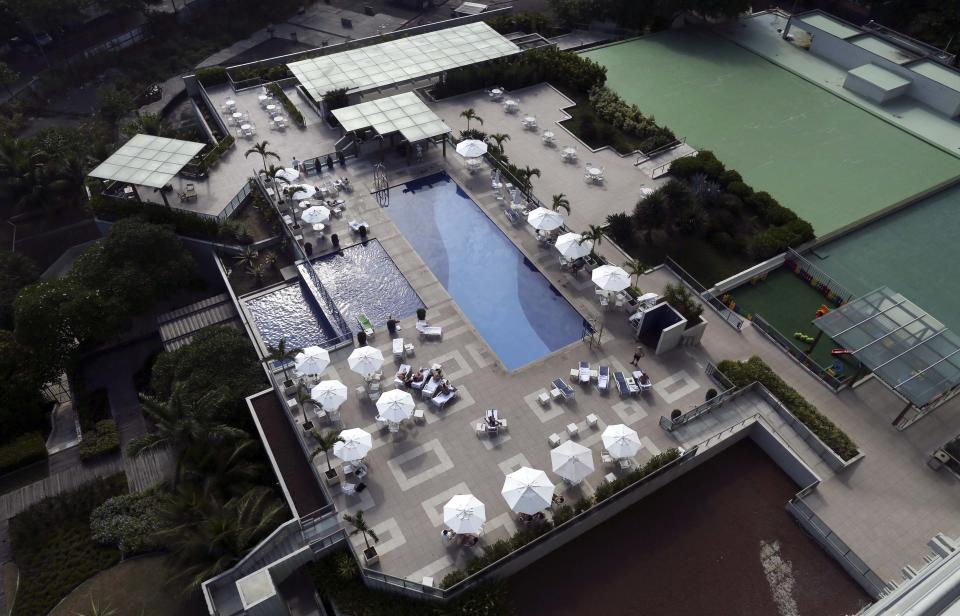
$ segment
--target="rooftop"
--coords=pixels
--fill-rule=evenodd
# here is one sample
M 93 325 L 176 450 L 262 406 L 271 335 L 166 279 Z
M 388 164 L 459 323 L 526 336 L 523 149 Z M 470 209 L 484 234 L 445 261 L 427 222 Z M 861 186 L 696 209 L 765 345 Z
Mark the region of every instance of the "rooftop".
M 206 144 L 143 134 L 137 134 L 87 175 L 101 179 L 112 180 L 154 188 L 162 188 L 188 164 L 192 158 L 204 148 Z
M 861 47 L 897 64 L 902 64 L 917 59 L 917 56 L 877 36 L 866 34 L 850 41 L 855 45 Z
M 960 91 L 960 74 L 957 70 L 948 68 L 939 63 L 932 60 L 921 60 L 910 65 L 909 68 L 915 72 L 925 76 L 955 90 Z
M 452 130 L 417 96 L 409 91 L 398 95 L 374 100 L 335 110 L 332 112 L 347 133 L 371 127 L 380 135 L 384 136 L 397 131 L 411 143 L 446 134 Z
M 811 14 L 798 16 L 801 21 L 840 38 L 844 39 L 859 35 L 862 32 L 857 28 L 843 21 L 822 13 L 818 12 Z

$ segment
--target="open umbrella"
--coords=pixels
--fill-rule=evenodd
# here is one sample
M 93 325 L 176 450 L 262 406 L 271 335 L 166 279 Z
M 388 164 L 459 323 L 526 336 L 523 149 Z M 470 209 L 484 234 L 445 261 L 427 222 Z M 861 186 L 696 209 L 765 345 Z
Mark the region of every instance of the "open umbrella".
M 501 492 L 508 505 L 514 512 L 532 515 L 550 506 L 554 491 L 554 485 L 549 480 L 545 472 L 527 467 L 522 467 L 516 471 L 506 476 Z
M 386 392 L 378 399 L 376 405 L 381 417 L 389 422 L 398 423 L 410 418 L 414 410 L 415 403 L 410 393 L 403 390 L 395 389 Z
M 578 483 L 594 471 L 595 467 L 591 450 L 573 441 L 569 440 L 549 452 L 551 456 L 552 469 L 556 474 L 573 483 Z
M 311 224 L 325 223 L 329 221 L 331 212 L 326 206 L 311 206 L 303 211 L 301 215 L 301 220 L 306 223 Z
M 471 494 L 454 495 L 443 507 L 443 513 L 444 523 L 457 534 L 478 534 L 486 520 L 484 504 Z
M 299 170 L 292 168 L 285 168 L 278 170 L 275 174 L 275 178 L 282 178 L 290 182 L 294 182 L 298 180 L 300 176 Z
M 626 271 L 619 267 L 610 265 L 603 265 L 593 270 L 592 275 L 592 280 L 600 289 L 608 291 L 618 292 L 623 290 L 630 286 L 630 276 Z
M 320 374 L 329 365 L 330 361 L 329 353 L 324 349 L 318 346 L 311 346 L 306 348 L 295 356 L 295 371 L 297 375 Z
M 618 459 L 632 457 L 636 455 L 642 446 L 637 432 L 622 424 L 615 424 L 607 427 L 602 434 L 602 441 L 604 446 L 611 456 Z
M 536 229 L 544 231 L 551 231 L 556 229 L 563 225 L 564 221 L 563 215 L 558 212 L 541 207 L 538 207 L 529 213 L 527 217 L 528 223 Z
M 346 401 L 348 392 L 346 385 L 337 380 L 327 380 L 321 382 L 312 388 L 311 393 L 311 398 L 318 403 L 325 409 L 335 411 Z
M 356 349 L 348 356 L 348 364 L 350 369 L 357 373 L 365 376 L 376 373 L 383 364 L 384 360 L 381 350 L 367 345 Z
M 315 187 L 311 185 L 298 185 L 296 191 L 292 194 L 291 199 L 298 201 L 307 199 L 315 195 L 317 191 Z
M 558 236 L 555 246 L 562 256 L 568 259 L 576 259 L 584 257 L 590 254 L 594 243 L 590 240 L 582 241 L 582 235 L 575 233 L 566 233 Z
M 335 443 L 333 452 L 336 457 L 348 462 L 358 461 L 364 458 L 372 448 L 372 438 L 370 434 L 363 430 L 358 428 L 343 430 L 340 434 L 342 441 Z
M 458 154 L 465 158 L 476 158 L 482 156 L 487 153 L 488 147 L 486 143 L 482 141 L 474 139 L 466 139 L 457 144 L 456 149 Z

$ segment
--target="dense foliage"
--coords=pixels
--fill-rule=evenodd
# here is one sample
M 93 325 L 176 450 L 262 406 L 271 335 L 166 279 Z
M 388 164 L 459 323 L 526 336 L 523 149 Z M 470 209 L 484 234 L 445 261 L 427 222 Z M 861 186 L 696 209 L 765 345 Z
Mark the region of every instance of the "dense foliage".
M 956 38 L 960 28 L 960 3 L 940 0 L 887 0 L 883 2 L 865 0 L 861 0 L 857 3 L 867 5 L 872 9 L 871 16 L 884 25 L 899 30 L 935 46 L 956 52 Z
M 134 201 L 113 199 L 108 198 L 95 194 L 89 201 L 89 205 L 94 214 L 100 219 L 114 222 L 126 218 L 137 218 L 152 224 L 170 226 L 179 235 L 211 241 L 216 240 L 220 234 L 222 225 L 214 219 L 185 211 L 148 203 L 138 203 Z
M 716 366 L 737 387 L 743 387 L 757 381 L 765 387 L 801 422 L 805 425 L 839 456 L 845 460 L 850 460 L 859 453 L 857 446 L 850 437 L 784 381 L 759 357 L 755 356 L 746 361 L 724 360 Z
M 40 273 L 36 265 L 28 258 L 22 254 L 11 252 L 1 252 L 0 257 L 0 329 L 13 330 L 13 301 L 20 289 L 33 282 L 38 278 Z
M 160 510 L 170 498 L 162 491 L 150 490 L 137 493 L 119 495 L 110 498 L 93 510 L 90 520 L 92 539 L 98 543 L 116 547 L 125 557 L 158 549 L 160 545 L 154 536 L 162 527 Z
M 79 449 L 81 461 L 87 461 L 120 450 L 120 444 L 118 430 L 116 422 L 110 418 L 96 422 L 92 430 L 88 430 L 83 433 Z
M 91 576 L 117 563 L 121 553 L 114 547 L 100 545 L 92 539 L 89 521 L 91 512 L 107 499 L 127 491 L 126 477 L 122 473 L 105 479 L 98 479 L 76 490 L 45 499 L 25 510 L 10 521 L 10 535 L 13 558 L 20 570 L 20 581 L 12 616 L 44 616 L 65 596 L 79 584 Z
M 0 330 L 0 436 L 4 441 L 29 432 L 49 430 L 49 422 L 45 415 L 51 405 L 42 396 L 41 390 L 49 375 L 30 348 L 18 343 L 11 332 Z
M 305 119 L 300 111 L 287 96 L 281 87 L 277 83 L 272 83 L 268 86 L 268 90 L 273 94 L 274 98 L 280 102 L 289 116 L 300 126 L 305 126 Z
M 645 30 L 650 29 L 660 29 L 668 26 L 678 14 L 689 12 L 711 18 L 734 17 L 750 9 L 751 5 L 748 0 L 648 0 L 643 3 L 641 11 L 635 0 L 550 0 L 550 5 L 560 20 L 570 25 L 579 25 L 588 24 L 594 21 L 612 21 L 623 27 Z
M 636 105 L 629 105 L 617 94 L 605 87 L 595 86 L 589 93 L 589 103 L 598 116 L 626 134 L 641 140 L 638 149 L 644 152 L 650 152 L 677 141 L 671 129 L 657 125 L 653 116 L 645 116 Z
M 0 447 L 0 475 L 46 458 L 47 452 L 44 439 L 40 432 L 31 432 L 22 435 L 8 443 Z
M 502 34 L 510 34 L 515 32 L 534 33 L 542 33 L 547 34 L 551 24 L 547 16 L 543 12 L 529 11 L 520 11 L 504 15 L 500 15 L 487 19 L 486 22 L 493 29 Z

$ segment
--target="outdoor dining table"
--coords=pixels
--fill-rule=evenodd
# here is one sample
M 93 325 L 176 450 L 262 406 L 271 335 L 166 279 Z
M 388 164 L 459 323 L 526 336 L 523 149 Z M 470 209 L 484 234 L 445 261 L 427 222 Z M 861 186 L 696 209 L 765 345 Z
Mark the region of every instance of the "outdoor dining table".
M 503 94 L 503 90 L 499 88 L 493 88 L 490 93 L 494 96 L 500 96 Z
M 252 128 L 250 124 L 246 123 L 240 125 L 241 130 L 246 131 L 250 130 Z
M 576 150 L 572 147 L 568 147 L 562 150 L 562 154 L 567 157 L 571 157 L 571 158 L 576 156 Z
M 587 171 L 591 178 L 597 178 L 601 177 L 603 172 L 601 168 L 595 167 L 588 167 Z
M 236 106 L 236 102 L 232 99 L 228 99 L 224 102 L 228 108 L 233 108 Z
M 313 225 L 313 230 L 317 232 L 321 232 L 325 229 L 325 225 L 322 223 L 317 223 Z
M 509 99 L 504 102 L 504 109 L 507 111 L 513 111 L 519 108 L 519 103 L 515 100 Z
M 272 112 L 277 110 L 278 108 L 276 104 L 270 104 L 265 107 L 265 108 L 268 112 Z
M 280 123 L 284 122 L 284 120 L 283 116 L 277 115 L 272 118 L 275 123 Z
M 543 134 L 543 138 L 548 141 L 552 141 L 554 138 L 554 133 L 551 131 L 545 131 Z
M 231 116 L 236 123 L 239 124 L 243 116 L 242 113 L 238 112 L 233 112 Z
M 536 123 L 536 118 L 533 116 L 526 116 L 523 120 L 525 124 L 530 125 L 535 125 Z

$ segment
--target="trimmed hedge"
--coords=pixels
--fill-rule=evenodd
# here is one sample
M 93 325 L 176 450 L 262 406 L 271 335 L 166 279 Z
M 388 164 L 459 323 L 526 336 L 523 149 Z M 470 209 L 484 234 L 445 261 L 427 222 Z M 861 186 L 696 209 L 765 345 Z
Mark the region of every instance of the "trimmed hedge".
M 276 99 L 280 101 L 286 111 L 295 122 L 300 126 L 305 126 L 305 121 L 302 114 L 299 110 L 285 94 L 278 84 L 272 83 L 267 86 L 268 90 L 273 94 Z
M 805 425 L 839 456 L 846 461 L 851 459 L 860 453 L 857 446 L 848 435 L 839 428 L 828 418 L 823 415 L 800 394 L 785 382 L 759 357 L 755 356 L 744 362 L 725 360 L 720 362 L 716 367 L 738 387 L 744 387 L 754 382 L 758 382 L 765 387 L 800 421 Z
M 155 540 L 156 533 L 164 526 L 159 511 L 170 498 L 166 493 L 155 490 L 149 490 L 144 492 L 125 494 L 109 498 L 92 512 L 90 522 L 93 540 L 103 545 L 110 545 L 118 548 L 126 557 L 162 548 L 161 543 Z
M 216 66 L 214 67 L 201 68 L 195 72 L 195 76 L 200 83 L 206 87 L 225 83 L 230 79 L 227 70 L 222 67 Z
M 653 116 L 645 116 L 637 106 L 628 104 L 617 94 L 603 86 L 595 86 L 589 92 L 589 102 L 591 107 L 601 119 L 609 123 L 627 135 L 641 140 L 638 149 L 643 152 L 650 152 L 677 141 L 674 133 L 668 128 L 657 125 Z
M 113 199 L 95 193 L 87 203 L 95 216 L 104 220 L 115 221 L 125 218 L 137 217 L 154 224 L 170 225 L 178 235 L 211 241 L 216 241 L 220 235 L 220 223 L 214 219 L 198 215 L 193 213 L 149 203 L 138 203 L 134 201 Z
M 680 457 L 680 451 L 676 448 L 671 448 L 654 456 L 642 467 L 635 469 L 611 482 L 604 481 L 599 484 L 595 490 L 593 497 L 594 502 L 598 504 L 670 463 Z
M 80 444 L 80 459 L 84 461 L 99 457 L 119 450 L 120 446 L 118 431 L 117 426 L 115 421 L 111 419 L 97 421 L 93 430 L 84 433 L 83 438 Z
M 0 446 L 0 474 L 8 472 L 46 458 L 47 454 L 44 438 L 40 432 L 31 432 L 22 435 L 7 444 Z

